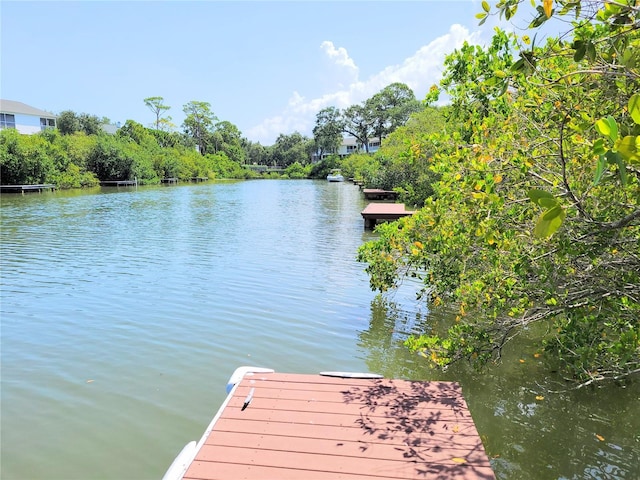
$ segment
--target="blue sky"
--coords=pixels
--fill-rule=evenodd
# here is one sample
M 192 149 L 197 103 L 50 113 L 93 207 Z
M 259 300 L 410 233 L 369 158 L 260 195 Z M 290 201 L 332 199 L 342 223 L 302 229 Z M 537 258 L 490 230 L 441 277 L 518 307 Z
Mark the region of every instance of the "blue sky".
M 155 1 L 86 1 L 40 2 L 3 0 L 0 4 L 1 30 L 0 97 L 56 113 L 66 110 L 91 114 L 124 123 L 128 118 L 149 126 L 155 118 L 142 99 L 161 95 L 178 130 L 184 118 L 183 105 L 192 100 L 208 102 L 218 118 L 235 124 L 249 140 L 271 146 L 279 134 L 297 131 L 310 137 L 317 111 L 328 106 L 345 107 L 362 101 L 394 81 L 408 84 L 420 99 L 440 77 L 444 56 L 467 41 L 477 44 L 489 41 L 495 21 L 479 27 L 475 14 L 481 11 L 480 1 L 287 1 L 205 1 L 183 2 Z

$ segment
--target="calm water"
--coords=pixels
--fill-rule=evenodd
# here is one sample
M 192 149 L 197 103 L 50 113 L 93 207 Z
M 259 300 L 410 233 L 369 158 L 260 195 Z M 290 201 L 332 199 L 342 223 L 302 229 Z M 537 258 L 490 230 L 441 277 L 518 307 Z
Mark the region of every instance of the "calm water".
M 480 375 L 461 366 L 445 374 L 434 373 L 401 346 L 404 337 L 432 320 L 424 307 L 413 305 L 409 291 L 380 300 L 370 291 L 363 265 L 355 262 L 356 249 L 369 238 L 359 213 L 365 205 L 357 188 L 348 183 L 270 180 L 200 185 L 2 196 L 1 205 L 1 461 L 2 479 L 159 479 L 183 445 L 201 434 L 225 396 L 225 382 L 238 365 L 250 364 L 303 373 L 331 370 L 371 371 L 398 378 L 459 380 L 499 478 L 509 479 L 640 478 L 640 386 L 550 394 L 544 388 L 558 389 L 557 379 L 550 378 L 544 365 L 524 343 L 499 366 Z

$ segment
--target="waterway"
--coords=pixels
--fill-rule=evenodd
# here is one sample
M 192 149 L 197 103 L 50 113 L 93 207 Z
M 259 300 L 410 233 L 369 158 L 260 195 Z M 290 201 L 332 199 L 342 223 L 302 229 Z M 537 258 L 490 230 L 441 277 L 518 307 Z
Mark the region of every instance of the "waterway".
M 1 440 L 0 477 L 4 479 L 159 479 L 183 445 L 199 437 L 224 398 L 226 381 L 237 365 L 259 365 L 285 372 L 310 373 L 326 370 L 370 371 L 404 379 L 459 381 L 497 475 L 500 479 L 640 479 L 640 388 L 637 383 L 626 386 L 572 391 L 547 368 L 542 355 L 524 342 L 513 346 L 500 365 L 477 373 L 463 364 L 445 373 L 431 371 L 422 358 L 407 351 L 401 344 L 408 334 L 421 330 L 447 313 L 435 313 L 416 303 L 408 287 L 382 299 L 370 290 L 364 266 L 355 260 L 358 247 L 375 235 L 364 230 L 360 212 L 366 205 L 357 187 L 349 183 L 284 180 L 261 180 L 158 187 L 118 188 L 22 195 L 3 195 L 0 200 Z

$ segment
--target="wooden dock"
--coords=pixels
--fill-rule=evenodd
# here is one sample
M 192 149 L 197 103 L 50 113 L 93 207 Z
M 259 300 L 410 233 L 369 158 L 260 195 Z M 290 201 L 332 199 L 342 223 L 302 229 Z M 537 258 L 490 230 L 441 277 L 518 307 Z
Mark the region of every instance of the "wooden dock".
M 204 435 L 177 475 L 165 476 L 163 480 L 176 479 L 202 480 L 225 479 L 295 479 L 316 480 L 341 479 L 349 480 L 378 479 L 495 479 L 494 474 L 458 384 L 449 382 L 415 382 L 402 380 L 347 378 L 296 374 L 261 373 L 245 375 L 233 389 Z
M 373 229 L 379 221 L 394 221 L 406 216 L 414 215 L 415 211 L 407 211 L 404 204 L 400 203 L 370 203 L 361 213 L 362 216 L 365 222 L 365 229 Z
M 162 184 L 177 184 L 179 181 L 180 180 L 176 177 L 165 177 L 160 180 Z
M 29 185 L 0 185 L 0 193 L 20 193 L 22 194 L 30 192 L 34 192 L 41 193 L 44 191 L 52 191 L 56 189 L 56 185 L 52 184 L 31 184 Z
M 394 191 L 379 189 L 363 189 L 362 191 L 365 199 L 370 200 L 396 200 L 398 196 L 398 193 Z
M 137 180 L 111 180 L 107 181 L 100 181 L 100 186 L 116 187 L 129 186 L 136 186 L 138 185 Z

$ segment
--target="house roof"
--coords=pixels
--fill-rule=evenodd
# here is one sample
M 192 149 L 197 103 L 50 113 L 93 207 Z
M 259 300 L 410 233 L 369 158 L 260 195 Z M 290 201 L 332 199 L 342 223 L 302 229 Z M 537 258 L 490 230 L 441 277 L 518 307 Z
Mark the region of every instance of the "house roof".
M 0 112 L 5 113 L 18 114 L 36 116 L 50 118 L 56 118 L 56 115 L 46 111 L 38 109 L 20 102 L 10 100 L 0 99 Z

